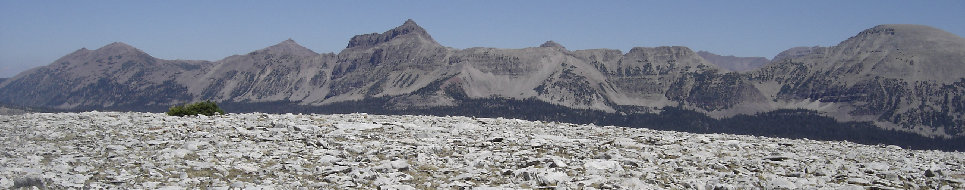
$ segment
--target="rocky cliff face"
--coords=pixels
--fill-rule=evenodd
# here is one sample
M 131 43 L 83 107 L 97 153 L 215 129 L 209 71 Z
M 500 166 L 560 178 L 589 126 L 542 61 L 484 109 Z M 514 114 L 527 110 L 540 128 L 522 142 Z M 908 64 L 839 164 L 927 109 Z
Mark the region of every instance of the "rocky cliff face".
M 324 81 L 334 59 L 334 54 L 318 54 L 301 46 L 289 39 L 278 44 L 243 55 L 235 55 L 213 63 L 210 69 L 204 70 L 204 75 L 200 76 L 198 81 L 191 86 L 189 93 L 200 99 L 220 101 L 239 102 L 295 101 L 309 99 L 309 95 L 325 91 Z
M 727 56 L 723 56 L 704 51 L 697 51 L 698 55 L 709 62 L 718 66 L 725 69 L 733 71 L 741 72 L 759 68 L 770 62 L 767 58 L 761 57 L 745 57 Z
M 475 105 L 486 100 L 535 101 L 577 110 L 590 110 L 626 114 L 659 112 L 667 106 L 679 107 L 721 117 L 791 108 L 811 109 L 848 121 L 875 121 L 881 126 L 926 134 L 961 136 L 965 109 L 965 39 L 931 27 L 911 25 L 883 25 L 864 31 L 834 47 L 793 48 L 776 56 L 772 62 L 758 70 L 747 73 L 729 72 L 708 61 L 706 57 L 685 47 L 636 47 L 627 52 L 609 49 L 569 50 L 559 43 L 549 41 L 537 47 L 518 49 L 481 48 L 455 49 L 442 46 L 411 19 L 400 26 L 384 32 L 360 35 L 351 38 L 346 49 L 338 53 L 318 54 L 290 40 L 243 55 L 235 55 L 215 62 L 160 60 L 123 43 L 116 43 L 94 50 L 81 49 L 47 66 L 28 71 L 0 83 L 0 101 L 14 105 L 75 109 L 111 109 L 153 111 L 189 101 L 212 100 L 240 105 L 261 106 L 281 105 L 320 106 L 349 102 L 381 101 L 377 109 L 400 110 L 423 110 L 432 108 L 461 106 L 470 100 Z M 493 101 L 482 105 L 493 105 L 507 102 Z
M 797 48 L 789 50 L 777 56 L 773 63 L 752 74 L 753 80 L 762 83 L 771 83 L 773 90 L 767 95 L 778 101 L 791 101 L 810 100 L 832 104 L 837 118 L 849 120 L 873 120 L 883 125 L 904 130 L 917 131 L 924 134 L 961 135 L 965 124 L 965 108 L 962 103 L 965 98 L 965 39 L 931 27 L 916 25 L 881 25 L 864 31 L 833 47 Z
M 413 21 L 408 19 L 403 25 L 379 34 L 366 34 L 353 37 L 346 49 L 339 53 L 330 77 L 330 90 L 321 103 L 327 103 L 350 100 L 358 100 L 370 97 L 397 96 L 411 93 L 426 86 L 430 83 L 452 75 L 451 65 L 446 61 L 451 51 L 434 41 L 430 35 Z

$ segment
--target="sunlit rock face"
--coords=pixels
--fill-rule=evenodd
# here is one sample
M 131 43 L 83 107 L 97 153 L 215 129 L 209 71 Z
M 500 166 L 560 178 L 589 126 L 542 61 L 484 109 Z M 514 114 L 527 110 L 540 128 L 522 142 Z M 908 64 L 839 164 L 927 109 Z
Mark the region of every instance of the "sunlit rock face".
M 722 134 L 698 134 L 642 129 L 491 118 L 369 115 L 365 114 L 325 115 L 262 114 L 258 113 L 179 117 L 152 113 L 84 112 L 80 113 L 36 113 L 0 116 L 0 144 L 5 149 L 0 155 L 0 188 L 109 188 L 132 189 L 234 188 L 385 189 L 446 189 L 461 188 L 528 189 L 542 188 L 587 189 L 742 189 L 746 188 L 787 189 L 871 188 L 924 189 L 965 188 L 965 153 L 900 149 L 894 146 L 873 146 L 833 141 L 798 140 Z
M 884 130 L 896 130 L 931 137 L 965 137 L 965 38 L 931 27 L 916 25 L 881 25 L 861 32 L 835 46 L 793 48 L 781 53 L 763 67 L 743 72 L 733 72 L 712 63 L 743 61 L 743 58 L 718 56 L 681 46 L 635 47 L 626 52 L 613 49 L 570 50 L 560 43 L 548 41 L 537 47 L 510 49 L 479 47 L 459 49 L 444 46 L 435 41 L 427 31 L 411 19 L 401 25 L 383 32 L 358 35 L 351 38 L 343 50 L 336 53 L 315 53 L 290 39 L 263 49 L 214 61 L 162 60 L 122 43 L 113 43 L 94 50 L 81 49 L 52 63 L 0 81 L 0 104 L 74 111 L 107 110 L 160 112 L 173 105 L 208 100 L 264 112 L 278 111 L 278 107 L 305 106 L 300 112 L 341 103 L 372 105 L 370 111 L 386 113 L 467 106 L 483 101 L 490 107 L 513 107 L 504 102 L 533 101 L 574 111 L 589 110 L 624 115 L 662 112 L 670 108 L 680 108 L 719 118 L 770 112 L 783 109 L 808 109 L 843 122 L 868 122 Z M 533 115 L 551 117 L 554 113 L 533 113 Z M 763 59 L 745 59 L 755 65 Z M 425 111 L 410 114 L 431 114 Z
M 716 65 L 721 68 L 737 72 L 742 72 L 752 70 L 763 66 L 770 62 L 770 60 L 764 57 L 747 57 L 725 56 L 715 54 L 710 52 L 704 51 L 697 51 L 698 55 L 709 62 Z
M 834 105 L 828 111 L 837 112 L 834 117 L 844 120 L 870 120 L 890 128 L 916 132 L 927 135 L 948 136 L 960 136 L 965 134 L 965 82 L 965 39 L 955 35 L 932 27 L 917 25 L 880 25 L 861 32 L 835 46 L 829 47 L 793 48 L 780 54 L 769 64 L 752 75 L 753 81 L 763 85 L 758 85 L 766 95 L 779 101 L 789 102 L 803 100 L 818 101 Z

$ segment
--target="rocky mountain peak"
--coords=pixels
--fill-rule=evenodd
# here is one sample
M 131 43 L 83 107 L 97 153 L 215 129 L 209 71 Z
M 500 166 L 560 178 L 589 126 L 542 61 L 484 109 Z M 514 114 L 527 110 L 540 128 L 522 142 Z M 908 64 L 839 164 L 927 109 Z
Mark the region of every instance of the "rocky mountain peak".
M 956 82 L 965 77 L 965 39 L 951 33 L 929 26 L 906 24 L 890 24 L 886 25 L 880 25 L 867 29 L 829 49 L 825 55 L 812 54 L 808 56 L 812 63 L 836 63 L 834 64 L 815 64 L 828 69 L 834 69 L 863 75 L 890 78 L 901 78 L 908 81 L 927 81 Z M 853 59 L 860 56 L 862 59 Z
M 858 51 L 872 51 L 891 50 L 903 48 L 906 49 L 927 49 L 940 48 L 944 49 L 950 46 L 957 48 L 961 47 L 965 47 L 965 39 L 951 33 L 935 28 L 929 26 L 908 24 L 887 24 L 885 25 L 880 25 L 867 29 L 848 39 L 842 42 L 837 46 L 840 48 L 845 48 Z
M 396 28 L 411 28 L 420 30 L 424 31 L 424 29 L 419 26 L 415 21 L 411 19 L 408 19 L 399 27 Z
M 100 59 L 117 56 L 126 57 L 140 57 L 148 59 L 154 59 L 150 55 L 134 47 L 124 43 L 120 42 L 114 42 L 94 50 L 90 50 L 86 48 L 82 48 L 55 61 L 55 63 L 72 62 L 77 62 L 95 59 Z
M 562 45 L 554 41 L 550 40 L 551 41 L 547 41 L 538 47 L 550 47 L 555 48 L 564 49 L 566 48 Z
M 300 45 L 293 40 L 289 38 L 289 39 L 281 42 L 275 45 L 259 50 L 259 52 L 265 52 L 275 54 L 289 54 L 299 56 L 313 56 L 319 54 L 307 48 Z
M 95 50 L 95 52 L 102 53 L 123 54 L 132 53 L 143 54 L 144 52 L 134 47 L 124 43 L 120 42 L 114 42 L 109 44 Z
M 439 45 L 428 33 L 427 31 L 410 18 L 404 23 L 402 25 L 387 31 L 380 34 L 376 33 L 367 34 L 354 36 L 350 41 L 347 48 L 365 48 L 374 46 L 397 39 L 404 39 L 414 41 L 412 42 L 425 43 Z
M 275 45 L 279 45 L 286 44 L 291 44 L 298 45 L 297 42 L 296 43 L 293 39 L 289 38 L 287 40 L 283 41 L 278 44 Z

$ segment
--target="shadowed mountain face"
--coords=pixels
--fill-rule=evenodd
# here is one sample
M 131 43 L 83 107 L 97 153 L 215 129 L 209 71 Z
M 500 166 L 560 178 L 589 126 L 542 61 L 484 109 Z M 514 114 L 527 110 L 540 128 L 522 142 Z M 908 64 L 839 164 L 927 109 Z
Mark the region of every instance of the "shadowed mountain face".
M 66 109 L 95 105 L 108 107 L 117 106 L 138 106 L 167 105 L 193 98 L 190 94 L 185 93 L 185 83 L 190 83 L 210 65 L 203 61 L 160 60 L 126 44 L 116 42 L 95 50 L 81 49 L 59 59 L 50 65 L 26 71 L 0 84 L 0 101 L 16 105 L 33 106 Z
M 611 49 L 568 50 L 561 44 L 549 41 L 537 47 L 518 49 L 479 48 L 457 49 L 442 46 L 411 19 L 400 26 L 384 32 L 359 35 L 351 38 L 346 48 L 338 53 L 318 54 L 290 40 L 243 55 L 234 55 L 215 62 L 201 61 L 160 60 L 123 43 L 114 43 L 95 50 L 82 49 L 63 57 L 50 65 L 30 70 L 0 82 L 0 102 L 15 105 L 75 110 L 98 109 L 161 111 L 172 105 L 201 100 L 213 100 L 249 110 L 298 110 L 277 108 L 285 106 L 311 110 L 354 102 L 360 105 L 375 102 L 376 112 L 420 114 L 417 110 L 482 109 L 519 109 L 512 102 L 558 107 L 582 113 L 596 112 L 619 115 L 656 113 L 669 107 L 691 110 L 719 118 L 785 109 L 810 109 L 845 121 L 872 121 L 882 127 L 932 135 L 962 136 L 965 116 L 965 39 L 931 27 L 912 25 L 883 25 L 864 31 L 834 47 L 793 48 L 780 54 L 762 68 L 744 73 L 724 71 L 717 66 L 732 70 L 743 70 L 762 66 L 766 58 L 743 58 L 694 52 L 686 47 L 636 47 L 625 53 Z M 458 113 L 479 113 L 463 110 Z M 531 113 L 553 115 L 558 113 Z

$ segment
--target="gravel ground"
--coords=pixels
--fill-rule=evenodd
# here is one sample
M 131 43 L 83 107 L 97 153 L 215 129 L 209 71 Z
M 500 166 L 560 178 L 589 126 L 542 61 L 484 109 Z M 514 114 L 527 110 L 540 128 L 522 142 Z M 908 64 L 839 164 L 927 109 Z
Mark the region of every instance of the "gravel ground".
M 965 153 L 933 151 L 907 150 L 894 146 L 870 146 L 847 142 L 803 140 L 720 134 L 700 134 L 615 127 L 489 118 L 369 115 L 365 114 L 319 115 L 230 114 L 219 116 L 176 117 L 153 113 L 86 112 L 82 113 L 41 113 L 0 116 L 0 188 L 187 189 L 536 189 L 550 188 L 567 189 L 795 189 L 834 188 L 857 189 L 965 189 Z

